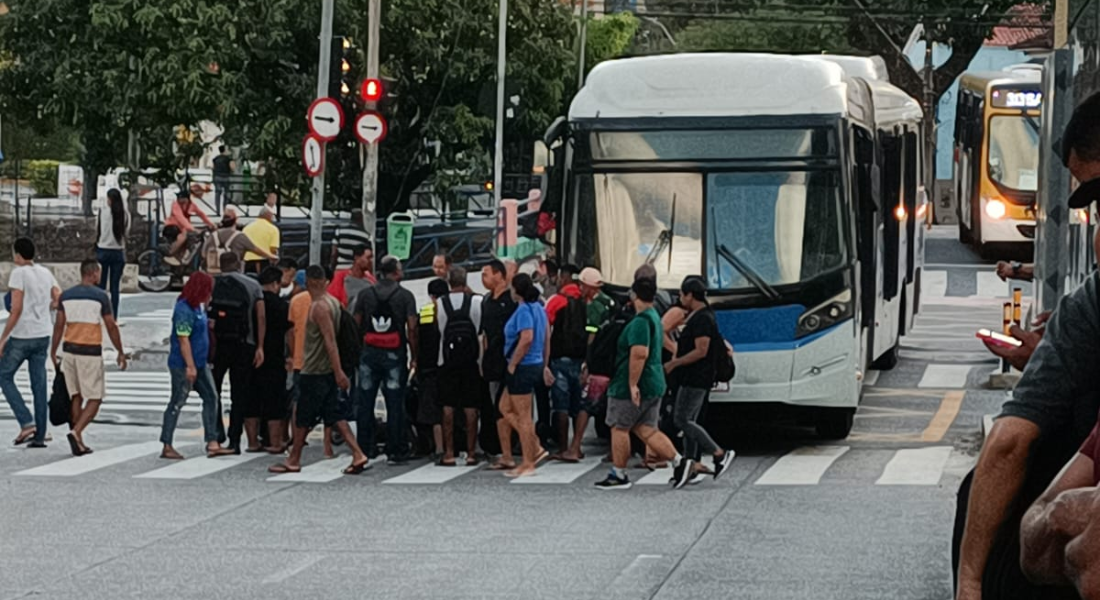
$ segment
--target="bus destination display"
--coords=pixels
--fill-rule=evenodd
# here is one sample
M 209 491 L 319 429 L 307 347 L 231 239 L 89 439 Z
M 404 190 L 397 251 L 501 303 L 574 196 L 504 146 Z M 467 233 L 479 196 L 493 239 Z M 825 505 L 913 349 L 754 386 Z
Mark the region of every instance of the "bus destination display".
M 994 107 L 999 108 L 1022 109 L 1030 109 L 1037 108 L 1041 105 L 1042 97 L 1042 93 L 1035 90 L 994 90 L 992 94 L 992 102 Z

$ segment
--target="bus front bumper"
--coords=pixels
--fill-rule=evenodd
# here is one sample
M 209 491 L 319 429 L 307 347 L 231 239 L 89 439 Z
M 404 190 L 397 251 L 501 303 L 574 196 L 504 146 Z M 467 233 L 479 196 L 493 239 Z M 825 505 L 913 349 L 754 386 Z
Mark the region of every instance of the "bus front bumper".
M 860 383 L 857 379 L 859 346 L 850 320 L 807 343 L 790 347 L 777 347 L 771 344 L 754 347 L 735 348 L 736 375 L 728 389 L 723 385 L 711 392 L 710 401 L 724 403 L 777 403 L 800 407 L 821 407 L 854 408 L 858 405 Z

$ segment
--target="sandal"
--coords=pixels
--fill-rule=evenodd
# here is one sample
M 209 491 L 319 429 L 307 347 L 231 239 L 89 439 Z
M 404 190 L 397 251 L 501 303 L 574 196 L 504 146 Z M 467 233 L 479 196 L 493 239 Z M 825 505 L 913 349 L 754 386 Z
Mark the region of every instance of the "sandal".
M 343 475 L 359 475 L 372 466 L 368 461 L 361 463 L 357 464 L 353 463 L 348 467 L 343 470 Z
M 262 453 L 266 451 L 266 449 L 262 446 L 261 446 L 253 448 L 251 447 L 246 448 L 245 452 L 248 453 Z
M 27 429 L 23 429 L 15 439 L 12 443 L 16 446 L 22 445 L 30 441 L 35 436 L 36 432 L 36 428 L 31 428 Z
M 267 469 L 269 473 L 282 474 L 292 474 L 301 472 L 301 467 L 291 467 L 283 463 L 279 463 L 271 466 Z
M 488 468 L 488 470 L 495 471 L 507 471 L 514 470 L 518 466 L 514 463 L 510 464 L 502 462 L 498 462 L 491 464 Z
M 444 459 L 440 458 L 435 465 L 445 467 L 456 467 L 458 462 L 454 459 L 450 460 L 452 461 L 447 461 Z
M 471 457 L 466 459 L 465 466 L 470 467 L 477 466 L 480 464 L 480 460 L 476 457 Z

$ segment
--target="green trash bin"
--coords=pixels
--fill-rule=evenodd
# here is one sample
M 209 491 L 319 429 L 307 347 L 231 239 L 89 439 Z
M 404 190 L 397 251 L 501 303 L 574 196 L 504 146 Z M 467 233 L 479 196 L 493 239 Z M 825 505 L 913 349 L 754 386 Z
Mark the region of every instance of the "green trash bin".
M 401 260 L 407 260 L 411 252 L 415 218 L 413 214 L 406 212 L 404 213 L 392 213 L 387 219 L 387 252 Z

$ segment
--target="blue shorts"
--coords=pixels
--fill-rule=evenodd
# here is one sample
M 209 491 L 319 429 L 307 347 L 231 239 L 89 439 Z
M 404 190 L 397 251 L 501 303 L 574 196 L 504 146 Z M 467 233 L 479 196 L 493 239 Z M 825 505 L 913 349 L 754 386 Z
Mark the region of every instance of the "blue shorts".
M 515 396 L 529 395 L 533 394 L 537 383 L 541 380 L 544 368 L 540 365 L 521 365 L 516 368 L 515 372 L 506 374 L 506 378 L 505 382 L 508 393 Z
M 554 383 L 550 390 L 551 394 L 553 412 L 567 413 L 572 418 L 577 417 L 582 409 L 583 391 L 580 383 L 582 359 L 559 358 L 551 360 L 550 366 L 554 379 Z

